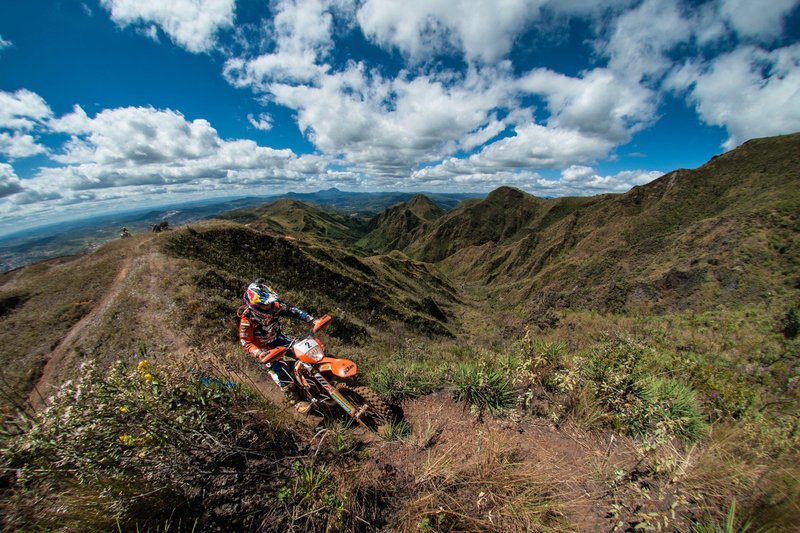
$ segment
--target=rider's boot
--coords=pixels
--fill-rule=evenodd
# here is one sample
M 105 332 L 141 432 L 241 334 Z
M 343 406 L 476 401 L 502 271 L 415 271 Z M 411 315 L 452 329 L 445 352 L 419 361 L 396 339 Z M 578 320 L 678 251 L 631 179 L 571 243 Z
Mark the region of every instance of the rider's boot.
M 295 410 L 302 414 L 307 414 L 311 408 L 311 404 L 303 400 L 297 387 L 295 384 L 290 384 L 282 389 L 284 394 L 285 401 L 294 407 Z

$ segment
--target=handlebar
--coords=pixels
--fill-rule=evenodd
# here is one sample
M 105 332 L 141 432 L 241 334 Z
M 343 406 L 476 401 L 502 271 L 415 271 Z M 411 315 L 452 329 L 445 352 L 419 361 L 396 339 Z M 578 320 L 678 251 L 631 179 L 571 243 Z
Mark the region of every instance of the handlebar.
M 287 352 L 290 351 L 299 338 L 295 338 L 291 340 L 290 345 L 277 347 L 270 350 L 264 355 L 259 358 L 260 362 L 265 364 L 273 361 L 282 356 Z M 331 316 L 327 314 L 318 319 L 312 328 L 312 333 L 316 333 L 327 327 L 332 320 Z

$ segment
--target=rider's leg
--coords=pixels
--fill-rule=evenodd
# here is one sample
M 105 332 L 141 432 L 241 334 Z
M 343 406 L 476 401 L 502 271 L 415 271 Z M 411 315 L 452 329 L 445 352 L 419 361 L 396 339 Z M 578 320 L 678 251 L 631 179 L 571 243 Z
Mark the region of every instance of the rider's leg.
M 287 401 L 295 406 L 298 411 L 305 414 L 309 409 L 310 405 L 302 399 L 297 385 L 294 380 L 293 374 L 295 359 L 282 359 L 274 361 L 268 365 L 270 374 L 273 380 L 282 390 Z M 291 343 L 291 339 L 281 334 L 279 334 L 275 341 L 269 347 L 287 346 Z
M 283 390 L 294 382 L 291 373 L 292 369 L 285 361 L 283 357 L 267 364 L 270 376 L 277 385 Z M 288 347 L 292 340 L 280 333 L 279 333 L 275 340 L 267 345 L 271 349 L 283 346 Z

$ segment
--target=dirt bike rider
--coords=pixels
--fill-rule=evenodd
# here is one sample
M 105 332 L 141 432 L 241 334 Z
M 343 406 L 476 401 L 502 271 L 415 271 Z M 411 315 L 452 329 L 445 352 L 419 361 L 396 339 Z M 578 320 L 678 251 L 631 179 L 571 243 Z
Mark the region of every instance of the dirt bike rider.
M 288 346 L 293 340 L 282 333 L 278 318 L 286 316 L 314 325 L 318 321 L 311 315 L 280 300 L 276 292 L 258 278 L 248 286 L 244 294 L 244 304 L 237 313 L 240 317 L 239 334 L 240 342 L 244 350 L 258 361 L 268 367 L 270 375 L 286 396 L 287 400 L 295 404 L 295 408 L 302 413 L 306 413 L 310 407 L 308 403 L 300 400 L 296 386 L 292 378 L 295 360 L 283 357 L 289 353 L 279 348 Z

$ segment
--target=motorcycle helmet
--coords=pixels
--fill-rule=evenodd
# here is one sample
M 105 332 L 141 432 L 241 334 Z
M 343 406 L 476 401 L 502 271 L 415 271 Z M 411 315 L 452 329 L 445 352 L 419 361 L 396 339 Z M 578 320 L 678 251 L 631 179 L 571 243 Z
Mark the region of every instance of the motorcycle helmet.
M 269 317 L 276 309 L 276 305 L 278 301 L 278 296 L 276 292 L 259 280 L 250 284 L 244 294 L 244 302 L 246 306 L 256 318 L 263 320 Z

